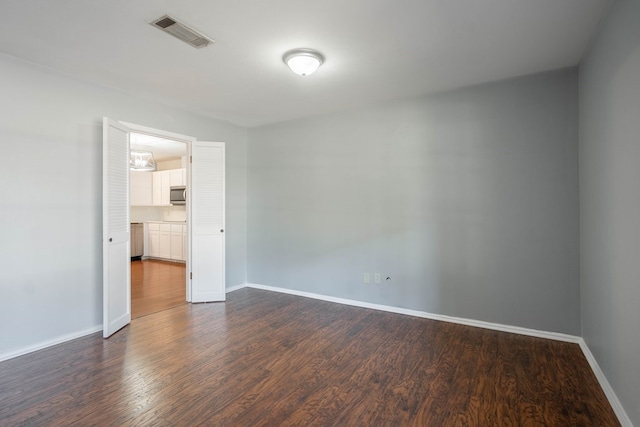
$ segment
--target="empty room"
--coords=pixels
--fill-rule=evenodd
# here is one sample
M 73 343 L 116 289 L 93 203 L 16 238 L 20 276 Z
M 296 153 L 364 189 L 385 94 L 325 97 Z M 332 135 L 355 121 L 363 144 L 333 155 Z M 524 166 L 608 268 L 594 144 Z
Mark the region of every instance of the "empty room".
M 425 426 L 640 426 L 640 261 L 640 167 L 640 0 L 341 1 L 88 1 L 0 0 L 0 181 L 3 185 L 0 291 L 0 425 Z

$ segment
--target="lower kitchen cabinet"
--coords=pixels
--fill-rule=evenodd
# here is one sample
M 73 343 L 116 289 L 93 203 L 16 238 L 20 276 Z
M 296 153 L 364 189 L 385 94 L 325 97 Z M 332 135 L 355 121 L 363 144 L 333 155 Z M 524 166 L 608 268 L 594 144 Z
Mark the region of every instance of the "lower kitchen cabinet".
M 168 259 L 171 258 L 171 224 L 165 224 L 161 223 L 159 229 L 160 227 L 159 234 L 159 257 Z
M 160 244 L 159 233 L 160 235 L 159 228 L 160 223 L 148 223 L 148 256 L 153 257 L 159 257 L 160 250 L 159 248 Z
M 181 224 L 158 222 L 148 222 L 148 236 L 149 244 L 148 257 L 180 261 L 186 261 L 185 241 L 186 235 L 186 224 Z
M 171 241 L 170 254 L 171 259 L 176 260 L 185 260 L 184 245 L 185 225 L 179 224 L 171 224 L 171 232 L 170 237 Z

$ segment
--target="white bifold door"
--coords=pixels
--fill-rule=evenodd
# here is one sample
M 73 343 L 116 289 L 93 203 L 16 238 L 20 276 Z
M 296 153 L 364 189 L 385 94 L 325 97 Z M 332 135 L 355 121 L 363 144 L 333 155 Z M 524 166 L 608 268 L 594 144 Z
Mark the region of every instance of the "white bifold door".
M 129 209 L 129 168 L 130 146 L 129 131 L 126 127 L 111 119 L 103 118 L 103 125 L 103 337 L 108 337 L 126 325 L 131 322 L 130 269 L 130 232 Z
M 188 230 L 187 261 L 187 301 L 196 302 L 225 301 L 225 143 L 202 142 L 172 134 L 173 138 L 190 142 L 191 162 L 187 193 Z M 125 125 L 105 117 L 103 123 L 103 337 L 108 337 L 131 322 L 130 227 L 129 183 L 130 129 Z M 152 130 L 154 134 L 163 135 L 162 131 Z
M 195 141 L 192 145 L 191 188 L 191 302 L 200 302 L 224 301 L 226 297 L 225 288 L 225 155 L 225 144 L 221 143 Z

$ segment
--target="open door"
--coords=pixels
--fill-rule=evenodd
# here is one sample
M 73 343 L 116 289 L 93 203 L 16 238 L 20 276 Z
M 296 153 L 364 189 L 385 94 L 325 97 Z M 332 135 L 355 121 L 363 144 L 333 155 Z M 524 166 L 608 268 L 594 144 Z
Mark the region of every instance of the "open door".
M 103 336 L 107 338 L 129 323 L 131 318 L 130 273 L 129 263 L 130 259 L 129 185 L 129 155 L 130 148 L 129 129 L 118 122 L 105 117 L 103 121 Z
M 205 302 L 222 301 L 226 300 L 225 282 L 225 144 L 221 143 L 194 141 L 191 150 L 191 229 L 191 302 Z

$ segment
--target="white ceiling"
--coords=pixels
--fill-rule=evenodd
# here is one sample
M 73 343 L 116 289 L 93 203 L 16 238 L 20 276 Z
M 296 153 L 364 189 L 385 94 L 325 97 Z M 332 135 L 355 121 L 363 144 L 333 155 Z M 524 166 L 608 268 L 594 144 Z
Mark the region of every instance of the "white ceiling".
M 316 1 L 294 0 L 102 0 L 1 0 L 0 51 L 74 76 L 248 127 L 351 108 L 522 75 L 577 65 L 611 0 L 328 0 Z M 167 13 L 213 38 L 217 43 L 197 50 L 147 24 L 151 21 Z M 317 48 L 326 58 L 325 64 L 311 77 L 299 77 L 288 70 L 281 60 L 284 51 L 300 47 Z
M 160 162 L 170 160 L 175 160 L 187 155 L 187 147 L 185 143 L 145 134 L 139 134 L 132 131 L 130 138 L 131 149 L 134 150 L 150 151 L 153 155 L 156 162 Z

